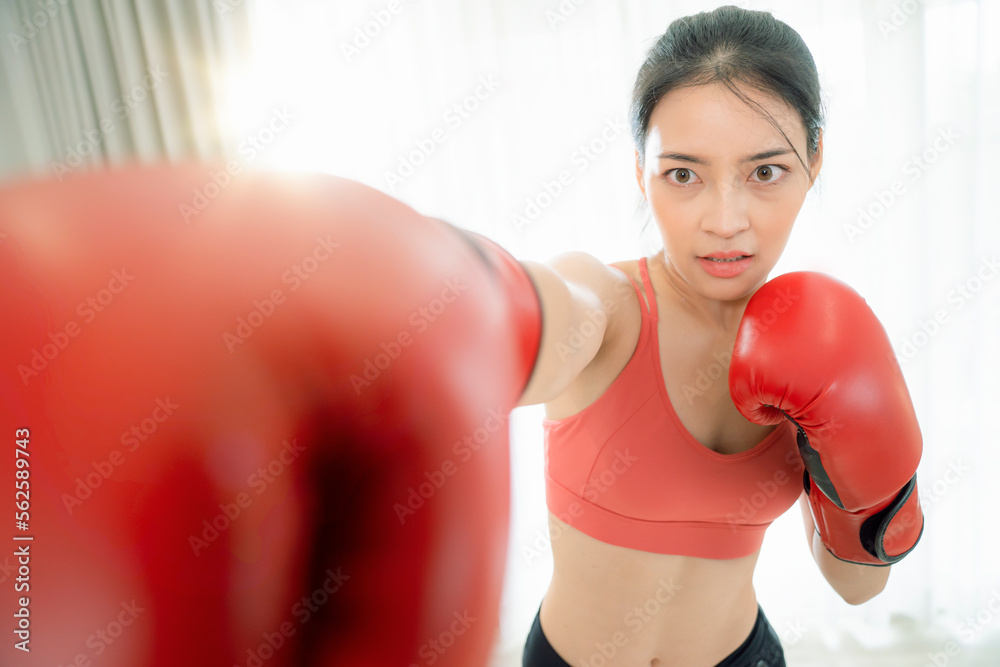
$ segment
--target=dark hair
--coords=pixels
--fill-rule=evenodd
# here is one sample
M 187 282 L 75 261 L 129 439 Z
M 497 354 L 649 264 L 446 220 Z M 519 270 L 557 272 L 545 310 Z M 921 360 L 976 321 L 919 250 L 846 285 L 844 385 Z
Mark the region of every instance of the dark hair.
M 793 149 L 808 174 L 808 167 L 774 118 L 739 89 L 741 85 L 775 96 L 797 111 L 806 129 L 808 157 L 812 158 L 818 149 L 819 135 L 824 122 L 818 73 L 812 55 L 799 34 L 785 23 L 774 18 L 769 12 L 748 10 L 731 5 L 674 20 L 649 51 L 635 81 L 629 115 L 632 136 L 640 157 L 641 164 L 645 164 L 645 142 L 651 115 L 658 101 L 673 89 L 719 82 L 750 107 L 759 110 L 782 135 Z

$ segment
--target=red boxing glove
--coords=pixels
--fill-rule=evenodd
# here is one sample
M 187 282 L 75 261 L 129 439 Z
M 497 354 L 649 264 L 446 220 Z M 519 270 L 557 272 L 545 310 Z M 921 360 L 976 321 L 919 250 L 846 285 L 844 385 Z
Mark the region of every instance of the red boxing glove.
M 519 264 L 493 243 L 422 215 L 377 190 L 333 176 L 256 171 L 231 174 L 225 168 L 187 165 L 80 173 L 62 181 L 31 181 L 0 188 L 0 497 L 23 506 L 5 517 L 17 537 L 0 552 L 0 617 L 4 618 L 0 665 L 58 665 L 232 667 L 398 667 L 411 664 L 485 665 L 495 640 L 507 546 L 509 491 L 508 417 L 532 372 L 540 336 L 540 308 L 532 283 Z
M 739 327 L 729 373 L 730 393 L 736 407 L 748 419 L 759 424 L 776 424 L 787 417 L 798 427 L 798 445 L 807 472 L 804 481 L 816 527 L 826 548 L 838 559 L 868 565 L 886 565 L 900 560 L 917 544 L 923 530 L 923 518 L 916 489 L 916 469 L 921 456 L 922 438 L 909 394 L 885 330 L 861 296 L 841 282 L 818 273 L 800 272 L 779 276 L 758 289 L 748 303 Z

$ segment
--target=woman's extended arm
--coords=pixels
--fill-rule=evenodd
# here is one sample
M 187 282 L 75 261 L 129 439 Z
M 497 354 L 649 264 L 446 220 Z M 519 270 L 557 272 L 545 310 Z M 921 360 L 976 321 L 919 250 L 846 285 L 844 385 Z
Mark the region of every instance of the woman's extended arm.
M 614 325 L 614 316 L 624 295 L 635 298 L 630 290 L 621 290 L 622 276 L 593 256 L 579 251 L 558 255 L 547 263 L 524 261 L 522 265 L 534 282 L 542 307 L 542 340 L 532 375 L 518 405 L 528 405 L 547 402 L 559 396 L 594 359 L 604 343 L 608 332 Z

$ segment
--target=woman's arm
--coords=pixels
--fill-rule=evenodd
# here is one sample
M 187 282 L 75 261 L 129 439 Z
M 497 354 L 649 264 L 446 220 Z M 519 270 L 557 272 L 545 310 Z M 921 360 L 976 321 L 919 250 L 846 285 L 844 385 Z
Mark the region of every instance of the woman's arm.
M 528 405 L 547 402 L 561 395 L 575 379 L 594 359 L 605 342 L 609 329 L 614 327 L 614 314 L 619 310 L 623 296 L 635 298 L 631 289 L 622 289 L 621 282 L 628 280 L 593 256 L 579 251 L 558 255 L 547 263 L 524 261 L 522 265 L 530 276 L 538 293 L 542 308 L 542 337 L 538 355 L 530 381 L 517 405 Z
M 799 502 L 805 525 L 807 539 L 814 558 L 821 572 L 830 585 L 848 604 L 855 605 L 861 604 L 871 599 L 883 590 L 890 574 L 891 565 L 875 566 L 857 564 L 841 560 L 832 555 L 824 546 L 818 533 L 810 510 L 808 496 L 803 492 Z

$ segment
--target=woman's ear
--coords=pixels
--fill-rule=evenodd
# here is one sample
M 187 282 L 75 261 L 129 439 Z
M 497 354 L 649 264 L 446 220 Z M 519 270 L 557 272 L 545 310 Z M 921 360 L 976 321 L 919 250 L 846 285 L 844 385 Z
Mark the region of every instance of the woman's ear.
M 644 171 L 641 158 L 638 150 L 635 151 L 636 171 L 636 178 L 644 199 L 649 200 L 646 196 L 644 178 Z
M 823 160 L 823 130 L 820 128 L 816 154 L 810 159 L 810 183 L 812 184 L 817 179 L 821 169 Z

